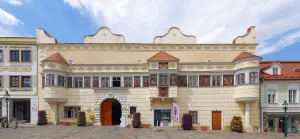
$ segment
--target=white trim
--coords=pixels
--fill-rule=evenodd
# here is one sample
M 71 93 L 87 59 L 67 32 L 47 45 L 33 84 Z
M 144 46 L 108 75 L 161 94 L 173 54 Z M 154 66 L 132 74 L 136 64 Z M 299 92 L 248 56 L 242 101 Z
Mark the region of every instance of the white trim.
M 210 130 L 212 130 L 212 112 L 215 111 L 220 111 L 221 113 L 221 130 L 224 130 L 223 126 L 224 128 L 224 117 L 223 110 L 210 110 Z

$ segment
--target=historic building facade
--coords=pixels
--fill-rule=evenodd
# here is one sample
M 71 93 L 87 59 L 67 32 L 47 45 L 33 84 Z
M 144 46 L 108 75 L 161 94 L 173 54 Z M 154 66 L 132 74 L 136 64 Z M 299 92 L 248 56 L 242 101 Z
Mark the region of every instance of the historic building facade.
M 11 122 L 14 116 L 21 122 L 28 122 L 36 124 L 37 120 L 38 100 L 36 84 L 37 86 L 37 55 L 36 38 L 5 37 L 1 37 L 0 40 L 0 95 L 1 99 L 0 108 L 3 110 L 0 110 L 0 117 L 7 117 L 6 110 L 8 106 L 8 118 Z M 6 105 L 6 101 L 2 98 L 5 93 L 5 89 L 10 93 L 10 99 L 7 107 Z
M 261 71 L 260 75 L 262 80 L 261 91 L 261 109 L 262 115 L 261 115 L 263 130 L 265 132 L 275 132 L 284 131 L 283 124 L 285 115 L 282 104 L 287 100 L 288 106 L 287 115 L 288 119 L 287 120 L 288 132 L 291 132 L 293 128 L 300 130 L 299 120 L 300 122 L 300 107 L 299 103 L 300 99 L 299 91 L 300 87 L 300 61 L 261 61 Z
M 256 41 L 255 26 L 248 29 L 246 34 L 235 38 L 232 44 L 197 44 L 196 36 L 185 35 L 177 28 L 173 27 L 163 36 L 156 36 L 152 44 L 125 43 L 125 36 L 114 34 L 106 27 L 100 28 L 94 35 L 86 36 L 83 43 L 59 43 L 43 29 L 37 29 L 38 61 L 38 76 L 39 110 L 46 110 L 49 121 L 55 124 L 59 122 L 76 122 L 76 111 L 86 111 L 88 122 L 92 122 L 97 125 L 111 125 L 117 124 L 123 127 L 131 124 L 132 114 L 140 111 L 143 124 L 170 126 L 177 124 L 172 121 L 172 106 L 173 102 L 179 105 L 181 117 L 185 112 L 193 115 L 193 124 L 207 126 L 213 130 L 224 130 L 228 129 L 233 116 L 239 116 L 243 118 L 246 131 L 257 131 L 259 127 L 259 75 L 261 58 L 255 55 L 257 45 Z M 95 114 L 94 122 L 89 119 L 89 114 Z

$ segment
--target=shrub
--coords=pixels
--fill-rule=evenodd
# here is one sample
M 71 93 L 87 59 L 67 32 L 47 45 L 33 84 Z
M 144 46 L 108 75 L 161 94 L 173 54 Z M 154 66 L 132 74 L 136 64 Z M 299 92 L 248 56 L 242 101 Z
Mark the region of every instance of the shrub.
M 77 114 L 77 126 L 86 126 L 86 116 L 84 111 L 78 111 Z
M 39 111 L 38 112 L 38 120 L 37 125 L 47 125 L 47 119 L 46 114 L 47 116 L 46 111 L 42 110 L 41 110 Z
M 243 125 L 242 118 L 239 116 L 233 116 L 232 120 L 230 124 L 230 127 L 231 131 L 235 131 L 241 133 L 243 132 Z
M 132 124 L 133 128 L 140 128 L 142 124 L 141 121 L 141 117 L 139 111 L 138 113 L 134 113 L 133 116 Z
M 184 114 L 182 118 L 182 123 L 181 127 L 185 130 L 191 130 L 193 126 L 192 123 L 192 116 L 189 114 Z

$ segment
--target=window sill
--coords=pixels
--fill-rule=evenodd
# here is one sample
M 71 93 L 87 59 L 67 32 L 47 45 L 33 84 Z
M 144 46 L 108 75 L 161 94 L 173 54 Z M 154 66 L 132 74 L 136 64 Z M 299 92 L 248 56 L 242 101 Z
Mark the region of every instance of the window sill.
M 295 102 L 297 103 L 289 103 L 289 105 L 299 105 L 299 103 Z
M 278 105 L 278 103 L 266 103 L 269 105 Z
M 11 92 L 24 91 L 32 91 L 32 88 L 30 87 L 9 87 L 9 89 Z

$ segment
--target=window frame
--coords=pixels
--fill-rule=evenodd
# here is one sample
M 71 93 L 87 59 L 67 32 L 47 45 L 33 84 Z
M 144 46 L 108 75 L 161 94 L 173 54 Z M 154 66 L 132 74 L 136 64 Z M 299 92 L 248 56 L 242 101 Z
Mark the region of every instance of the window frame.
M 124 81 L 123 85 L 124 83 L 124 87 L 133 87 L 133 77 L 124 77 L 123 83 Z
M 110 87 L 110 83 L 111 85 L 110 81 L 110 77 L 101 77 L 101 87 L 106 87 Z M 105 86 L 104 85 L 105 83 Z M 107 83 L 107 86 L 106 85 Z
M 143 80 L 143 87 L 149 87 L 150 85 L 150 81 L 149 83 L 150 76 L 142 76 Z M 147 78 L 147 79 L 146 80 L 146 78 Z M 145 86 L 145 84 L 146 84 L 146 85 Z
M 199 79 L 198 75 L 188 75 L 187 79 L 188 83 L 187 82 L 188 87 L 197 87 L 199 85 L 198 80 L 199 80 L 198 77 Z
M 210 77 L 212 77 L 211 81 L 212 79 L 212 86 L 222 86 L 222 75 L 213 75 Z M 218 83 L 219 81 L 219 85 L 217 85 Z
M 21 61 L 20 60 L 20 51 L 18 50 L 10 50 L 10 61 L 15 62 Z M 16 56 L 17 60 L 13 60 L 13 52 L 17 52 L 18 54 L 17 58 Z
M 0 50 L 0 54 L 1 58 L 0 56 L 0 61 L 3 61 L 4 54 L 2 50 Z
M 81 106 L 63 106 L 63 118 L 72 119 L 78 118 L 77 117 L 78 110 L 79 111 L 83 110 L 82 109 Z M 76 115 L 73 117 L 72 116 L 70 117 L 66 116 L 66 112 L 70 112 L 65 110 L 67 109 L 65 108 L 79 108 L 79 110 L 78 109 L 76 110 L 74 114 Z M 68 113 L 67 114 L 68 116 Z
M 277 100 L 278 92 L 276 88 L 268 88 L 267 91 L 267 103 L 270 104 L 277 104 Z M 269 97 L 270 94 L 271 97 Z M 274 95 L 276 96 L 273 96 Z M 272 100 L 274 101 L 271 101 Z
M 271 70 L 273 71 L 273 75 L 278 75 L 278 68 L 275 68 L 275 67 Z
M 11 76 L 9 77 L 10 79 L 10 87 L 20 87 L 20 76 Z M 13 86 L 14 82 L 13 84 L 13 78 L 16 78 L 17 80 L 17 86 Z
M 160 79 L 158 81 L 160 82 L 158 82 L 159 86 L 168 86 L 169 84 L 169 74 L 159 74 L 159 76 L 158 78 Z
M 84 76 L 83 79 L 83 87 L 86 88 L 90 88 L 91 86 L 91 77 L 89 76 Z M 86 83 L 86 81 L 87 81 L 87 82 Z M 87 83 L 88 83 L 88 84 L 87 85 Z
M 31 87 L 31 76 L 21 76 L 21 87 Z M 26 82 L 24 80 L 26 79 L 29 78 L 29 86 L 24 86 L 24 82 Z
M 221 80 L 223 80 L 222 85 L 225 86 L 234 86 L 234 81 L 235 83 L 234 76 L 235 75 L 223 75 L 223 79 Z M 230 83 L 226 84 L 225 83 L 224 79 L 225 80 L 226 79 L 231 80 L 232 78 L 232 82 L 231 81 L 227 81 L 232 83 L 230 85 Z
M 198 123 L 198 111 L 189 111 L 189 114 L 192 116 L 192 123 Z M 196 120 L 193 118 L 194 117 L 196 117 Z M 194 115 L 195 114 L 197 115 Z
M 55 74 L 46 74 L 46 86 L 55 86 Z M 53 78 L 49 78 L 49 77 L 53 75 Z M 51 81 L 51 85 L 50 83 Z
M 187 87 L 188 83 L 187 85 L 188 81 L 187 75 L 177 75 L 177 86 L 180 87 Z
M 75 77 L 72 78 L 72 82 L 73 82 L 73 88 L 83 88 L 84 85 L 83 83 L 84 82 L 83 80 L 84 80 L 83 77 L 79 77 L 79 76 Z M 82 79 L 80 80 L 80 79 Z M 81 82 L 80 81 L 81 81 Z
M 141 87 L 141 76 L 134 76 L 133 81 L 134 81 L 133 86 L 136 87 Z
M 3 86 L 3 79 L 2 81 L 3 78 L 2 77 L 4 76 L 0 75 L 0 88 L 4 87 Z
M 28 62 L 32 61 L 31 60 L 31 51 L 27 50 L 22 50 L 21 53 L 21 61 Z M 23 58 L 24 55 L 23 52 L 27 53 L 28 51 L 29 55 L 29 60 L 24 60 L 24 56 Z
M 100 81 L 99 76 L 94 76 L 92 77 L 92 84 L 91 85 L 92 85 L 92 87 L 97 88 L 99 87 L 99 81 Z M 94 80 L 97 79 L 97 80 Z M 95 82 L 95 81 L 97 81 Z M 96 82 L 97 82 L 97 83 Z
M 249 72 L 249 84 L 257 84 L 258 82 L 258 72 Z
M 129 114 L 132 115 L 137 112 L 137 106 L 130 106 L 129 109 Z M 134 108 L 135 112 L 132 113 L 132 109 L 130 108 Z
M 246 84 L 245 81 L 245 73 L 239 73 L 237 74 L 236 75 L 236 85 L 242 85 Z
M 298 103 L 298 90 L 294 88 L 289 88 L 288 91 L 288 103 L 290 104 L 294 104 Z M 292 98 L 290 98 L 290 97 L 290 93 L 292 93 L 291 97 L 292 95 Z M 292 101 L 293 102 L 290 101 L 291 99 Z M 295 97 L 294 95 L 295 92 Z M 293 92 L 290 92 L 291 91 Z
M 61 75 L 57 75 L 57 86 L 64 87 L 66 87 L 66 76 Z
M 199 75 L 199 87 L 203 87 L 204 85 L 204 87 L 209 86 L 211 86 L 211 75 Z M 208 83 L 207 83 L 201 84 L 203 83 L 201 82 L 206 79 L 209 79 Z M 204 82 L 205 82 L 206 81 L 204 81 Z

